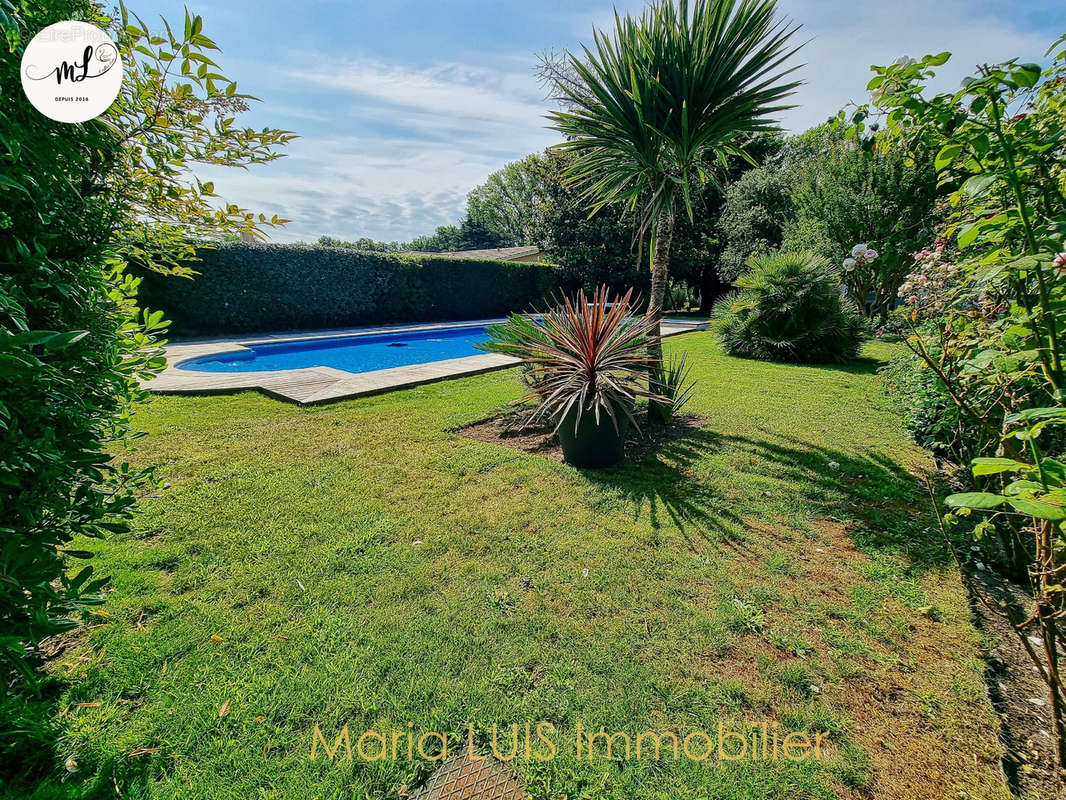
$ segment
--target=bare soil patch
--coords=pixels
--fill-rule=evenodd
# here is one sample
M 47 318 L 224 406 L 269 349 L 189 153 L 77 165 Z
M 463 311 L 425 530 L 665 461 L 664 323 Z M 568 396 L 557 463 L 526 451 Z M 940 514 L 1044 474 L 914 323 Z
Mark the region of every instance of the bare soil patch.
M 1004 770 L 1014 792 L 1026 800 L 1041 798 L 1066 798 L 1066 790 L 1056 777 L 1052 720 L 1046 687 L 1008 620 L 976 598 L 973 605 L 978 626 L 991 641 L 985 657 L 988 668 L 987 679 L 993 705 L 1001 721 L 1001 739 L 1005 752 L 1003 759 Z M 1016 604 L 1024 605 L 1026 598 L 1018 587 L 995 579 L 985 573 L 971 574 L 984 597 L 994 605 L 1009 598 Z
M 845 737 L 829 736 L 827 761 L 844 764 L 842 744 L 856 745 L 867 759 L 864 778 L 851 785 L 843 775 L 835 796 L 853 800 L 887 797 L 896 800 L 929 800 L 933 798 L 1004 798 L 1007 793 L 996 771 L 1001 753 L 996 744 L 996 720 L 988 711 L 981 684 L 977 693 L 953 694 L 951 680 L 954 660 L 962 653 L 979 654 L 965 624 L 923 615 L 888 596 L 883 607 L 871 611 L 874 617 L 893 616 L 906 621 L 906 631 L 899 630 L 888 640 L 860 635 L 869 652 L 851 656 L 858 668 L 852 674 L 829 681 L 820 672 L 834 657 L 834 647 L 826 635 L 826 623 L 796 624 L 794 617 L 771 604 L 766 607 L 767 626 L 761 633 L 744 635 L 723 653 L 702 653 L 696 661 L 699 676 L 726 675 L 742 683 L 756 703 L 755 713 L 776 719 L 778 711 L 796 701 L 773 684 L 772 673 L 783 665 L 804 664 L 811 670 L 811 702 L 820 699 L 844 720 Z M 748 521 L 759 534 L 760 551 L 743 556 L 755 585 L 767 580 L 758 567 L 770 551 L 790 555 L 795 574 L 781 578 L 778 586 L 784 597 L 802 598 L 806 603 L 852 609 L 852 590 L 875 587 L 875 581 L 862 573 L 869 558 L 856 547 L 843 523 L 824 519 L 815 524 L 816 537 L 790 536 L 779 526 Z M 799 656 L 768 641 L 767 633 L 785 630 L 802 635 L 812 650 Z M 935 606 L 945 602 L 955 587 L 939 586 L 933 577 L 925 585 Z M 1056 795 L 1045 788 L 1031 788 L 1024 800 L 1052 800 Z M 840 623 L 837 630 L 857 630 L 857 625 Z

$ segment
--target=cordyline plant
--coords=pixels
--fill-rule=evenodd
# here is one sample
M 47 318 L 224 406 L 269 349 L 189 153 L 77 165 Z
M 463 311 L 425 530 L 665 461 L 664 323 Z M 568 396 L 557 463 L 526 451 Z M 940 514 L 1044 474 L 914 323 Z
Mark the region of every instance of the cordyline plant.
M 955 213 L 945 234 L 956 241 L 960 274 L 949 282 L 963 292 L 923 328 L 915 327 L 907 344 L 938 377 L 963 414 L 999 443 L 999 453 L 972 461 L 973 478 L 982 490 L 951 495 L 946 502 L 959 511 L 945 521 L 978 511 L 985 515 L 974 531 L 979 537 L 1004 520 L 1027 542 L 1031 608 L 1006 610 L 1012 625 L 1048 687 L 1060 780 L 1066 773 L 1066 695 L 1059 664 L 1063 643 L 1062 621 L 1066 616 L 1066 468 L 1060 427 L 1066 418 L 1061 338 L 1066 327 L 1066 172 L 1066 40 L 1063 36 L 1047 53 L 1057 52 L 1049 69 L 1015 60 L 979 67 L 958 92 L 926 96 L 922 91 L 935 68 L 948 60 L 948 52 L 877 68 L 869 87 L 875 94 L 876 106 L 903 147 L 936 149 L 936 167 Z M 862 130 L 868 109 L 861 109 L 852 120 L 856 131 Z M 922 312 L 915 306 L 904 315 L 911 321 L 920 321 Z M 1003 390 L 1012 387 L 1024 389 L 1021 395 Z M 977 596 L 984 597 L 980 586 L 971 584 Z M 1035 632 L 1039 646 L 1028 640 Z
M 667 403 L 666 398 L 652 393 L 646 386 L 647 372 L 657 365 L 646 352 L 647 342 L 657 324 L 654 319 L 634 316 L 633 289 L 612 302 L 607 287 L 599 287 L 590 302 L 582 290 L 574 301 L 564 296 L 537 320 L 514 314 L 506 322 L 487 328 L 490 340 L 478 346 L 487 351 L 521 358 L 530 367 L 526 380 L 532 391 L 515 404 L 537 403 L 526 423 L 552 421 L 556 432 L 572 414 L 575 433 L 585 413 L 591 413 L 597 426 L 605 416 L 618 429 L 620 415 L 636 427 L 633 411 L 637 397 Z
M 746 157 L 741 143 L 751 134 L 774 129 L 773 114 L 792 107 L 782 103 L 800 83 L 785 79 L 796 67 L 783 67 L 798 48 L 790 43 L 799 27 L 777 17 L 776 0 L 657 0 L 638 18 L 616 15 L 612 32 L 594 32 L 594 47 L 584 47 L 581 54 L 567 54 L 562 63 L 545 63 L 544 74 L 561 108 L 549 115 L 553 128 L 567 138 L 559 147 L 576 155 L 568 178 L 582 189 L 593 214 L 606 205 L 623 204 L 637 217 L 640 240 L 649 235 L 652 266 L 649 351 L 653 362 L 662 360 L 659 322 L 668 279 L 669 257 L 676 213 L 682 209 L 693 219 L 693 194 L 699 186 L 715 179 L 710 165 L 726 167 L 728 156 Z

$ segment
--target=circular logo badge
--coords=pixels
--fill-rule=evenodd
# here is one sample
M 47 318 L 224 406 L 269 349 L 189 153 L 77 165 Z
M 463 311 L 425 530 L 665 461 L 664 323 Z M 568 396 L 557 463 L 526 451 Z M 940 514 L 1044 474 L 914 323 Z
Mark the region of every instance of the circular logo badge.
M 36 34 L 26 48 L 21 61 L 21 80 L 24 91 L 33 106 L 48 118 L 67 123 L 83 122 L 98 116 L 108 109 L 119 93 L 123 76 L 122 62 L 117 46 L 107 33 L 94 25 L 78 21 L 67 21 L 50 25 Z

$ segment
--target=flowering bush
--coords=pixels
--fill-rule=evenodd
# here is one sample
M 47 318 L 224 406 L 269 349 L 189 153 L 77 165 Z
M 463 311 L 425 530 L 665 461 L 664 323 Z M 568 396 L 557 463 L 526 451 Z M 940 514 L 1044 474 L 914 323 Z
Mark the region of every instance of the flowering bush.
M 947 239 L 939 237 L 932 246 L 912 253 L 913 267 L 898 291 L 899 300 L 907 306 L 905 313 L 912 322 L 925 322 L 941 318 L 944 314 L 965 304 L 972 306 L 982 295 L 975 291 L 966 271 L 961 266 L 958 251 L 949 247 Z
M 894 386 L 903 396 L 907 421 L 917 440 L 959 466 L 974 458 L 996 453 L 1006 418 L 1029 405 L 1052 402 L 1026 332 L 1026 311 L 1016 301 L 1014 284 L 1004 272 L 983 273 L 972 268 L 966 256 L 945 235 L 950 226 L 943 227 L 932 245 L 912 254 L 914 265 L 898 293 L 904 305 L 895 317 L 906 326 L 911 353 L 898 359 L 892 368 Z
M 1066 147 L 1066 35 L 1047 51 L 1057 51 L 1050 69 L 1014 60 L 981 67 L 955 93 L 928 95 L 925 84 L 948 59 L 947 53 L 876 68 L 868 88 L 875 92 L 878 109 L 861 109 L 852 119 L 854 132 L 860 136 L 871 113 L 883 115 L 891 136 L 915 153 L 933 151 L 941 185 L 958 187 L 949 198 L 951 213 L 939 244 L 915 254 L 915 268 L 901 287 L 910 306 L 903 315 L 914 328 L 907 342 L 923 368 L 936 376 L 935 389 L 950 396 L 963 422 L 980 429 L 979 454 L 971 462 L 973 491 L 953 495 L 945 501 L 959 512 L 945 516 L 948 525 L 973 514 L 975 535 L 986 540 L 995 532 L 1005 551 L 1018 557 L 1014 572 L 1032 592 L 1032 602 L 1023 614 L 1011 606 L 1003 610 L 1046 684 L 1053 721 L 1057 766 L 1066 775 L 1066 681 L 1057 667 L 1062 646 L 1066 599 L 1061 577 L 1066 571 L 1066 383 L 1061 338 L 1066 331 L 1066 203 L 1061 179 Z M 950 240 L 959 253 L 945 255 Z
M 997 297 L 976 290 L 968 272 L 961 267 L 959 252 L 942 236 L 938 236 L 933 244 L 911 254 L 913 265 L 899 291 L 899 300 L 906 305 L 890 318 L 903 332 L 904 338 L 917 334 L 923 337 L 930 355 L 943 364 L 942 369 L 949 373 L 966 362 L 967 356 L 957 334 L 961 326 L 944 324 L 948 319 L 965 311 L 972 318 L 994 319 L 996 312 L 1003 310 Z M 973 458 L 995 450 L 998 441 L 960 410 L 941 377 L 913 352 L 905 352 L 896 357 L 884 371 L 890 389 L 899 402 L 905 423 L 916 442 L 936 453 L 942 465 L 949 463 L 956 468 Z
M 879 134 L 859 143 L 846 141 L 842 131 L 831 128 L 822 133 L 815 152 L 790 169 L 789 189 L 794 207 L 793 219 L 785 225 L 782 248 L 793 251 L 810 251 L 831 259 L 839 266 L 844 255 L 848 257 L 840 276 L 849 294 L 868 318 L 878 318 L 883 323 L 897 297 L 897 292 L 912 264 L 909 254 L 931 239 L 937 219 L 936 200 L 943 190 L 938 188 L 931 151 L 915 155 L 907 152 L 890 137 Z
M 879 254 L 865 243 L 859 243 L 852 248 L 850 257 L 845 258 L 842 264 L 842 271 L 841 280 L 850 297 L 859 305 L 867 309 L 868 315 L 870 311 L 867 307 L 877 304 L 877 291 L 871 288 L 877 281 L 877 274 L 872 266 Z
M 894 358 L 880 371 L 887 387 L 894 399 L 909 432 L 916 443 L 933 452 L 942 467 L 951 464 L 955 473 L 961 472 L 959 465 L 968 463 L 974 456 L 994 449 L 995 442 L 985 435 L 975 423 L 962 414 L 942 380 L 919 359 L 909 352 L 902 352 Z
M 877 251 L 871 248 L 870 249 L 866 243 L 857 244 L 852 248 L 851 257 L 844 260 L 843 265 L 846 272 L 853 272 L 856 267 L 863 267 L 873 262 L 878 256 Z

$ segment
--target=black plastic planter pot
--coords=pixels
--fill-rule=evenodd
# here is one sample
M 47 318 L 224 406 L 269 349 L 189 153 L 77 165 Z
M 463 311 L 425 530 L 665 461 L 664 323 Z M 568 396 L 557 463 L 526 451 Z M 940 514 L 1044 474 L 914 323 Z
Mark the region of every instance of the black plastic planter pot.
M 613 466 L 622 460 L 625 436 L 628 430 L 628 420 L 624 412 L 620 409 L 616 411 L 614 421 L 606 414 L 601 412 L 599 424 L 597 426 L 594 412 L 586 410 L 582 414 L 575 433 L 574 417 L 577 412 L 573 410 L 567 415 L 558 431 L 564 459 L 567 463 L 579 468 L 599 468 Z

